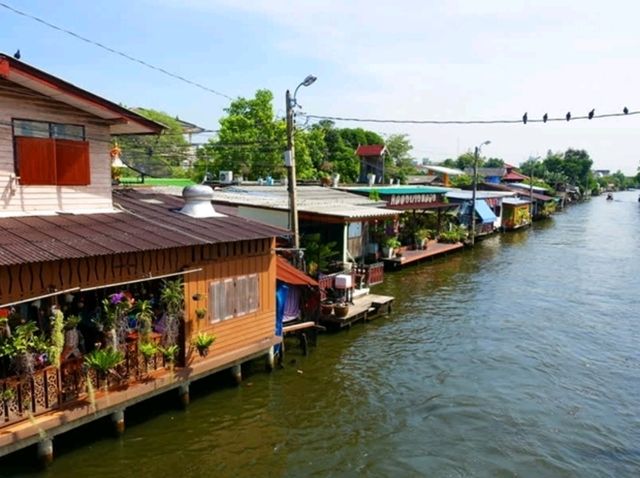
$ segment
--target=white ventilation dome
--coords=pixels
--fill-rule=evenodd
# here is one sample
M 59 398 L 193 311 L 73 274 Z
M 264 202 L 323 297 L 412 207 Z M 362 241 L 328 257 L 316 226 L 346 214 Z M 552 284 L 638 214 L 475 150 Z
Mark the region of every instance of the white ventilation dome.
M 201 184 L 184 187 L 182 195 L 185 202 L 184 206 L 178 211 L 181 213 L 191 217 L 197 218 L 224 217 L 224 215 L 216 212 L 211 202 L 213 198 L 213 189 L 209 186 Z

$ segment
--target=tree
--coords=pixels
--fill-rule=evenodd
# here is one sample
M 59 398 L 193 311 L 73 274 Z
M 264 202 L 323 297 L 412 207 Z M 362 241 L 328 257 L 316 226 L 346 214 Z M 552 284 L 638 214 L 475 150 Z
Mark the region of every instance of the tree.
M 117 140 L 122 152 L 122 160 L 137 171 L 154 176 L 174 177 L 184 175 L 183 162 L 191 159 L 192 151 L 188 141 L 184 138 L 183 129 L 179 121 L 166 113 L 151 109 L 136 108 L 135 112 L 149 119 L 165 125 L 167 129 L 159 135 L 122 135 Z
M 385 161 L 385 168 L 389 175 L 398 177 L 404 181 L 408 175 L 414 173 L 416 169 L 410 152 L 413 148 L 407 134 L 392 134 L 387 139 L 385 143 L 387 154 Z
M 484 162 L 483 167 L 488 168 L 503 168 L 505 163 L 502 159 L 498 158 L 490 158 L 485 161 Z
M 220 130 L 217 138 L 211 140 L 202 148 L 196 174 L 201 177 L 206 164 L 214 176 L 217 172 L 228 170 L 251 179 L 268 176 L 277 177 L 283 176 L 285 171 L 283 153 L 286 147 L 286 126 L 284 121 L 276 119 L 272 105 L 273 95 L 269 90 L 258 90 L 253 99 L 237 98 L 225 109 L 226 115 L 219 120 Z

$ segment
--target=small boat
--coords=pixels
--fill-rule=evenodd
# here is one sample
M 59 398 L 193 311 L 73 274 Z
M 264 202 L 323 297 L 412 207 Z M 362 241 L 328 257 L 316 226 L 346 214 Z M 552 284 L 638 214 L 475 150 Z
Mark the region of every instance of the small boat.
M 610 193 L 608 193 L 606 198 L 609 202 L 610 201 L 614 199 L 612 194 Z

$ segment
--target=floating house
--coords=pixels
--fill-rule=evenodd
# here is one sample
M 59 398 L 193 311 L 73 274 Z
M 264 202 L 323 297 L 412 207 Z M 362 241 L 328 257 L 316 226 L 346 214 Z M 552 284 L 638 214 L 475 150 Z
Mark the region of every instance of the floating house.
M 460 190 L 446 192 L 446 196 L 451 202 L 459 205 L 458 216 L 460 223 L 466 227 L 471 228 L 472 212 L 476 215 L 475 223 L 476 227 L 476 236 L 479 237 L 491 234 L 501 227 L 502 209 L 502 202 L 503 198 L 515 196 L 515 192 L 483 191 L 477 191 L 475 205 L 472 210 L 472 204 L 473 196 L 472 191 Z
M 276 237 L 289 233 L 280 228 L 220 213 L 212 207 L 210 187 L 194 186 L 181 197 L 112 189 L 110 152 L 112 134 L 157 134 L 163 126 L 51 75 L 5 55 L 0 55 L 0 180 L 3 192 L 0 203 L 0 350 L 0 456 L 36 443 L 42 460 L 52 459 L 52 437 L 100 417 L 110 416 L 119 431 L 124 429 L 124 414 L 127 406 L 174 389 L 185 403 L 189 397 L 189 382 L 229 367 L 240 380 L 242 362 L 264 355 L 271 365 L 274 347 L 282 341 L 275 331 L 276 301 Z
M 519 229 L 527 226 L 531 224 L 531 216 L 530 212 L 531 206 L 531 201 L 513 197 L 505 197 L 502 201 L 502 216 L 501 221 L 502 229 L 508 231 Z

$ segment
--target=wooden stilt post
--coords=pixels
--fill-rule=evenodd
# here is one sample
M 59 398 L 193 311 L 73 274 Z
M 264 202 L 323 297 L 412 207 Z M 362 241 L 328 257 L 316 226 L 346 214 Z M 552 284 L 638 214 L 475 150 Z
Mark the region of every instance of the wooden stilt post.
M 271 346 L 268 351 L 266 358 L 266 370 L 270 372 L 274 369 L 275 365 L 275 353 L 274 346 Z
M 37 449 L 38 460 L 42 466 L 47 466 L 52 463 L 53 459 L 53 443 L 51 438 L 46 438 L 38 442 Z
M 123 434 L 125 430 L 125 423 L 124 410 L 117 410 L 111 414 L 111 420 L 114 425 L 115 434 L 119 435 Z
M 236 364 L 231 367 L 231 372 L 236 382 L 236 384 L 240 385 L 242 381 L 242 373 L 241 364 Z
M 181 385 L 178 389 L 178 393 L 181 404 L 183 407 L 187 407 L 189 405 L 190 401 L 190 383 L 186 383 Z

